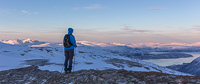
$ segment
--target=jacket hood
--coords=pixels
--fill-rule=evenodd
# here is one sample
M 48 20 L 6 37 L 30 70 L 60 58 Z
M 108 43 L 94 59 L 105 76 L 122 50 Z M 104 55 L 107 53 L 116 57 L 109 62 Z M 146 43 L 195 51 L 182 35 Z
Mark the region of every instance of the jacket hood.
M 72 34 L 73 33 L 73 29 L 72 28 L 68 28 L 68 34 Z

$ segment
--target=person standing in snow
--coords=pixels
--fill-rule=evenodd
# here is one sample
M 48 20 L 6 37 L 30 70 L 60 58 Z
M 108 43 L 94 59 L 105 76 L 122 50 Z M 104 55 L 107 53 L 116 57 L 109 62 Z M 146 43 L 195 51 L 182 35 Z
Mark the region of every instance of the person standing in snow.
M 65 68 L 64 69 L 66 74 L 67 72 L 71 73 L 72 68 L 72 64 L 74 53 L 74 48 L 76 48 L 77 47 L 75 37 L 71 34 L 73 33 L 73 29 L 72 28 L 68 28 L 68 34 L 65 35 L 63 41 L 64 49 L 65 59 L 64 66 Z M 68 46 L 66 46 L 66 44 L 64 43 L 68 42 Z M 67 38 L 68 41 L 66 41 Z M 69 61 L 69 65 L 68 63 Z

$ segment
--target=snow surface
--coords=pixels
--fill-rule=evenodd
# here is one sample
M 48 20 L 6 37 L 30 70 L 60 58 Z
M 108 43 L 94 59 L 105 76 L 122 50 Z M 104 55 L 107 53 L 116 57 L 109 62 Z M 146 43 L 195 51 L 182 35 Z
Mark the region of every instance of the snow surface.
M 63 46 L 60 44 L 55 44 L 44 42 L 34 41 L 29 39 L 25 41 L 18 40 L 16 41 L 21 42 L 24 44 L 17 43 L 13 45 L 10 44 L 11 43 L 15 43 L 10 40 L 9 40 L 9 44 L 4 44 L 7 42 L 1 43 L 0 41 L 0 58 L 1 56 L 0 63 L 0 71 L 5 70 L 16 68 L 19 68 L 29 66 L 33 64 L 37 65 L 39 62 L 39 69 L 44 70 L 56 71 L 63 72 L 63 65 L 65 57 L 64 58 Z M 111 53 L 107 51 L 102 50 L 102 48 L 96 47 L 94 46 L 109 46 L 120 45 L 115 43 L 114 44 L 100 43 L 91 42 L 85 41 L 78 41 L 78 46 L 75 50 L 75 67 L 72 68 L 76 71 L 86 69 L 86 70 L 90 69 L 103 70 L 112 68 L 117 69 L 122 69 L 134 71 L 153 71 L 166 73 L 178 75 L 187 75 L 189 74 L 180 73 L 180 72 L 165 68 L 162 67 L 151 63 L 142 61 L 143 60 L 132 59 L 127 57 L 123 57 L 116 54 Z M 116 64 L 124 67 L 119 67 L 111 63 L 105 62 L 105 60 L 109 60 L 111 59 L 120 59 L 122 63 L 121 63 Z M 127 64 L 122 62 L 128 62 L 126 61 L 142 65 L 140 66 L 131 66 L 131 67 Z M 27 44 L 27 42 L 31 43 L 33 44 Z M 25 44 L 29 46 L 23 46 L 21 45 L 26 45 Z M 40 61 L 35 61 L 35 60 L 39 60 Z

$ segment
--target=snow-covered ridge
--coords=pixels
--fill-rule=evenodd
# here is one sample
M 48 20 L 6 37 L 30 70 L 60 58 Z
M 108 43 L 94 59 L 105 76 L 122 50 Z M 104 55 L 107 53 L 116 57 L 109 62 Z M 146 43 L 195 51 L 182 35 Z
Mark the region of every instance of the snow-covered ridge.
M 175 43 L 177 42 L 171 43 L 151 43 L 153 42 L 145 43 L 138 43 L 126 44 L 114 42 L 112 43 L 103 43 L 99 42 L 85 41 L 77 41 L 77 43 L 79 43 L 83 45 L 92 46 L 106 47 L 119 46 L 125 46 L 135 48 L 143 48 L 147 47 L 156 48 L 164 48 L 177 49 L 181 49 L 195 47 L 200 47 L 200 42 L 192 43 L 188 44 L 190 43 Z M 37 40 L 34 40 L 29 38 L 27 39 L 23 39 L 7 40 L 0 40 L 0 42 L 8 44 L 17 45 L 28 45 L 34 47 L 50 47 L 52 46 L 51 43 L 43 42 L 41 42 Z M 62 43 L 61 41 L 60 44 L 57 45 L 62 45 Z
M 77 41 L 77 43 L 78 43 L 89 46 L 97 46 L 104 47 L 113 46 L 108 43 L 101 43 L 97 42 L 85 41 Z
M 37 40 L 34 40 L 29 38 L 27 39 L 23 39 L 19 40 L 21 39 L 9 40 L 1 40 L 0 42 L 8 44 L 17 45 L 29 44 L 34 43 L 39 43 L 37 44 L 41 43 Z
M 22 45 L 32 47 L 60 47 L 60 45 L 58 44 L 54 44 L 46 42 L 43 42 L 29 38 L 27 39 L 22 39 L 8 40 L 0 40 L 0 42 L 7 44 L 18 45 Z
M 39 42 L 38 40 L 34 40 L 29 38 L 21 41 L 24 43 L 28 43 Z

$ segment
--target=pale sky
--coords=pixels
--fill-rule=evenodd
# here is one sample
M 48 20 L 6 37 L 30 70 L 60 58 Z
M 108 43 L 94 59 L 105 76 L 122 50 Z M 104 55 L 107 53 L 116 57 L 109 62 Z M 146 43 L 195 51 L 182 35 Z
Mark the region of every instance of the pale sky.
M 132 43 L 160 42 L 163 43 L 178 42 L 189 43 L 200 42 L 199 35 L 200 37 L 200 0 L 0 0 L 0 39 L 23 39 L 30 38 L 42 41 L 53 42 L 62 42 L 63 37 L 67 31 L 70 26 L 74 29 L 74 34 L 77 41 L 81 41 L 86 40 L 86 41 L 105 42 Z

